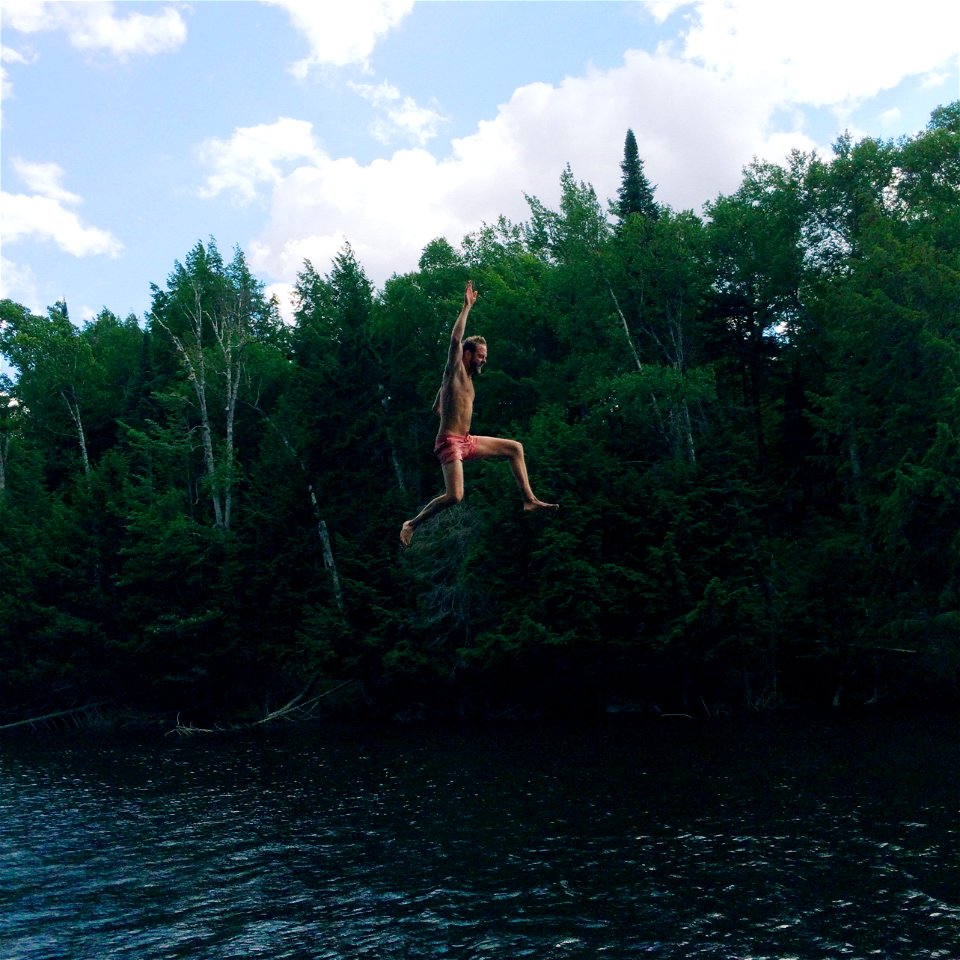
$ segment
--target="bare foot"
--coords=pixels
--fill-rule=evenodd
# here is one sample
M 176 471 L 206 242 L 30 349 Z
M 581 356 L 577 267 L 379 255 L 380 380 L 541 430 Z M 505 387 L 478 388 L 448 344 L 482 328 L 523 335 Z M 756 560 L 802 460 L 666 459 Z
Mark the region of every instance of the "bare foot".
M 412 525 L 410 521 L 405 521 L 402 526 L 400 534 L 400 540 L 405 547 L 409 546 L 412 540 L 415 528 Z
M 554 510 L 559 509 L 559 504 L 549 503 L 544 502 L 537 499 L 524 502 L 523 508 L 525 512 L 543 509 L 547 509 Z

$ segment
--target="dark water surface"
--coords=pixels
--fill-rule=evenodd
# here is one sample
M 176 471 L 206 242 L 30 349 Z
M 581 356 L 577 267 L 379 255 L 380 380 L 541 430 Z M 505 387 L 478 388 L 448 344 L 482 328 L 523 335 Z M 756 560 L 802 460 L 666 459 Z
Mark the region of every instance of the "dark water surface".
M 73 735 L 0 740 L 0 955 L 4 960 L 206 958 L 722 958 L 960 958 L 960 730 L 955 719 L 939 718 L 692 723 L 682 720 L 575 727 L 506 725 L 477 728 L 334 729 L 188 738 Z

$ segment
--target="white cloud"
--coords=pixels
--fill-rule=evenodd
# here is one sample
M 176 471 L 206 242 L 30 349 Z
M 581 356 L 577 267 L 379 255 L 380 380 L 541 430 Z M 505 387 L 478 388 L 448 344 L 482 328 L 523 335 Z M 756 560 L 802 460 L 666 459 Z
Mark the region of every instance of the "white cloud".
M 34 57 L 8 46 L 0 46 L 0 103 L 13 95 L 13 86 L 4 64 L 11 63 L 25 65 L 34 62 Z
M 10 63 L 23 64 L 29 64 L 33 59 L 19 51 L 7 46 L 0 46 L 0 64 Z M 0 99 L 5 99 L 12 94 L 12 85 L 9 80 L 5 67 L 0 66 Z
M 85 226 L 74 212 L 67 209 L 59 201 L 46 197 L 4 193 L 0 194 L 0 231 L 6 244 L 29 238 L 52 241 L 64 251 L 78 257 L 93 255 L 119 256 L 123 245 L 107 231 L 94 227 Z
M 438 128 L 444 119 L 436 110 L 418 105 L 413 98 L 401 94 L 395 86 L 385 81 L 377 85 L 353 83 L 349 86 L 381 113 L 371 128 L 371 133 L 380 142 L 389 143 L 398 137 L 422 147 L 436 137 Z
M 295 76 L 303 79 L 313 67 L 359 65 L 365 68 L 377 41 L 397 25 L 413 9 L 413 0 L 352 0 L 348 3 L 337 0 L 263 0 L 287 11 L 295 28 L 304 35 L 310 47 L 310 55 L 296 63 L 291 68 Z
M 467 234 L 503 214 L 516 223 L 529 215 L 525 192 L 555 205 L 563 166 L 569 162 L 577 179 L 593 183 L 602 204 L 617 193 L 623 142 L 627 127 L 635 129 L 648 178 L 657 186 L 657 198 L 677 208 L 698 207 L 718 192 L 737 188 L 742 165 L 754 154 L 774 150 L 779 159 L 792 148 L 811 148 L 810 141 L 797 133 L 769 141 L 765 129 L 769 111 L 748 88 L 693 65 L 633 51 L 618 69 L 567 79 L 557 86 L 539 83 L 519 88 L 492 120 L 482 121 L 473 135 L 454 141 L 449 155 L 439 159 L 424 149 L 402 150 L 364 166 L 349 158 L 333 158 L 322 152 L 275 184 L 268 224 L 251 248 L 251 267 L 274 278 L 293 278 L 307 257 L 322 271 L 347 239 L 370 278 L 379 286 L 393 273 L 414 269 L 425 244 L 441 235 L 456 244 Z
M 8 46 L 0 46 L 0 61 L 24 64 L 33 62 L 33 57 L 27 55 L 20 51 Z
M 81 198 L 63 188 L 61 182 L 63 175 L 63 170 L 56 163 L 31 163 L 17 157 L 12 159 L 12 166 L 28 189 L 45 197 L 66 204 L 76 204 L 81 202 Z
M 82 2 L 53 2 L 49 0 L 4 0 L 4 27 L 24 33 L 63 29 L 67 34 L 71 45 L 81 50 L 106 53 L 122 60 L 134 55 L 153 55 L 177 49 L 186 39 L 186 26 L 179 12 L 174 7 L 167 7 L 156 14 L 130 13 L 124 16 L 116 16 L 114 3 L 89 0 Z
M 31 268 L 14 262 L 4 257 L 0 257 L 0 299 L 10 299 L 25 306 L 30 310 L 38 313 L 42 311 L 41 299 L 35 277 Z
M 879 121 L 882 126 L 887 129 L 892 128 L 898 128 L 901 120 L 901 110 L 897 107 L 893 107 L 882 112 L 879 116 Z
M 457 160 L 439 163 L 427 152 L 419 149 L 399 151 L 389 160 L 377 160 L 364 168 L 351 159 L 333 159 L 326 156 L 311 165 L 299 168 L 277 186 L 273 196 L 270 220 L 264 233 L 251 246 L 250 264 L 255 270 L 280 278 L 293 278 L 309 258 L 321 272 L 348 239 L 370 278 L 380 284 L 395 270 L 412 269 L 425 242 L 446 232 L 458 238 L 480 224 L 474 218 L 457 214 L 460 166 Z
M 678 9 L 689 5 L 690 0 L 646 0 L 642 8 L 643 12 L 651 15 L 656 22 L 662 23 Z
M 64 171 L 53 163 L 33 164 L 14 158 L 14 168 L 34 194 L 30 195 L 0 192 L 0 235 L 6 245 L 25 239 L 54 242 L 61 249 L 77 257 L 96 255 L 119 256 L 123 248 L 121 243 L 108 231 L 85 225 L 74 211 L 67 208 L 80 204 L 81 198 L 64 189 L 60 183 Z
M 281 117 L 274 123 L 236 129 L 230 139 L 209 138 L 198 147 L 201 162 L 213 169 L 199 193 L 202 197 L 211 198 L 225 192 L 230 193 L 243 202 L 248 202 L 254 199 L 261 184 L 276 185 L 283 179 L 282 164 L 317 158 L 321 155 L 312 134 L 312 123 Z
M 937 72 L 930 72 L 923 75 L 921 85 L 922 89 L 935 89 L 943 86 L 950 80 L 950 74 L 944 70 Z
M 807 0 L 803 4 L 750 0 L 697 0 L 695 23 L 686 35 L 683 55 L 722 75 L 754 84 L 760 97 L 796 101 L 815 106 L 850 106 L 898 84 L 906 77 L 925 74 L 957 55 L 957 38 L 960 33 L 960 6 L 936 0 L 912 0 L 907 8 L 901 0 L 873 0 L 867 17 L 864 6 L 832 0 Z
M 602 204 L 617 193 L 625 130 L 634 129 L 647 174 L 659 200 L 677 209 L 695 208 L 739 186 L 743 168 L 754 156 L 780 163 L 794 149 L 809 151 L 830 146 L 815 142 L 806 131 L 808 112 L 821 105 L 840 111 L 912 76 L 923 77 L 942 67 L 957 31 L 934 37 L 929 28 L 934 7 L 946 28 L 957 18 L 934 0 L 917 0 L 918 15 L 907 25 L 886 2 L 868 18 L 841 3 L 812 0 L 813 8 L 759 0 L 705 0 L 694 4 L 663 0 L 650 8 L 659 19 L 681 12 L 687 33 L 655 54 L 628 50 L 621 66 L 566 79 L 558 84 L 534 83 L 522 87 L 471 135 L 454 141 L 445 156 L 421 148 L 401 150 L 365 165 L 318 150 L 296 169 L 274 179 L 269 221 L 249 249 L 251 266 L 262 274 L 289 283 L 308 257 L 322 272 L 347 239 L 372 281 L 379 286 L 393 273 L 414 269 L 425 244 L 440 235 L 457 244 L 465 234 L 503 215 L 516 222 L 528 218 L 524 192 L 556 206 L 561 170 L 569 162 L 576 178 L 593 184 Z M 404 99 L 392 85 L 384 84 L 352 87 L 378 108 L 388 110 Z
M 264 286 L 264 293 L 267 298 L 276 297 L 280 316 L 283 323 L 291 326 L 295 323 L 293 296 L 294 292 L 294 284 L 286 282 L 279 282 Z

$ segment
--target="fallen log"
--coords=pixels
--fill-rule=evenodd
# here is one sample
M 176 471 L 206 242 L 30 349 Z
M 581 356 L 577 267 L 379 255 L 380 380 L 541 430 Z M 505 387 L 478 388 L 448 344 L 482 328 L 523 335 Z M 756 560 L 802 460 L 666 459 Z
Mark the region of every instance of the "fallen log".
M 19 727 L 49 722 L 53 720 L 93 710 L 110 702 L 111 701 L 100 701 L 98 702 L 64 710 L 58 711 L 35 717 L 28 718 L 10 723 L 6 724 L 0 725 L 0 731 L 7 730 Z
M 277 720 L 287 720 L 291 722 L 303 722 L 312 718 L 314 709 L 322 699 L 357 681 L 350 679 L 305 700 L 305 698 L 317 681 L 311 681 L 307 688 L 284 705 L 268 713 L 259 720 L 210 728 L 202 728 L 181 724 L 178 713 L 176 726 L 171 730 L 165 735 L 175 734 L 182 736 L 189 736 L 200 733 L 212 733 L 237 732 L 252 729 Z

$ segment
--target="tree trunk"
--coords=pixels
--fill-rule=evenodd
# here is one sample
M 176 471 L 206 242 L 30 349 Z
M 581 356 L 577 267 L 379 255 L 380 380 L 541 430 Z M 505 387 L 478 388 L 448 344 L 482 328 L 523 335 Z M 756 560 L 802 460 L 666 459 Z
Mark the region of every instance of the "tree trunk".
M 321 542 L 324 564 L 330 575 L 334 595 L 340 615 L 345 619 L 345 611 L 342 593 L 338 573 L 327 526 L 321 515 L 319 504 L 314 488 L 308 477 L 306 469 L 295 447 L 283 431 L 278 428 L 267 414 L 257 406 L 253 405 L 254 409 L 264 417 L 269 425 L 275 429 L 284 446 L 294 459 L 305 478 L 311 507 L 317 526 L 318 534 Z
M 76 400 L 75 396 L 68 396 L 67 390 L 62 390 L 61 393 L 75 427 L 85 476 L 90 476 L 90 465 L 86 441 L 85 434 L 80 413 L 79 404 Z M 73 393 L 72 387 L 70 392 Z
M 324 564 L 330 574 L 338 609 L 341 615 L 344 616 L 344 610 L 341 587 L 332 549 L 326 522 L 321 517 L 318 521 L 318 529 L 322 544 Z M 314 497 L 314 505 L 316 501 Z
M 683 426 L 687 460 L 691 463 L 696 463 L 696 453 L 692 431 L 692 425 L 687 401 L 685 397 L 682 401 L 682 422 Z
M 611 286 L 608 283 L 608 290 L 622 324 L 627 342 L 629 346 L 638 371 L 642 372 L 642 365 L 631 336 L 626 318 L 621 309 L 618 301 Z
M 861 468 L 858 445 L 855 430 L 851 425 L 848 441 L 848 453 L 853 481 L 854 495 L 859 518 L 864 526 L 867 522 L 867 512 L 861 496 Z
M 229 531 L 232 521 L 232 494 L 234 479 L 234 433 L 236 408 L 241 382 L 242 354 L 246 339 L 242 328 L 242 306 L 238 305 L 235 312 L 224 317 L 209 316 L 222 357 L 225 395 L 224 414 L 224 440 L 222 462 L 218 465 L 213 439 L 213 432 L 208 401 L 208 387 L 203 338 L 203 308 L 197 290 L 195 309 L 190 316 L 193 343 L 189 347 L 161 322 L 170 335 L 186 369 L 198 402 L 205 469 L 209 486 L 215 525 L 219 530 Z
M 234 461 L 235 457 L 234 432 L 236 408 L 242 377 L 242 356 L 245 340 L 242 328 L 243 309 L 242 302 L 237 304 L 235 316 L 228 316 L 215 323 L 215 330 L 223 358 L 226 397 L 225 410 L 225 429 L 224 474 L 222 478 L 222 491 L 224 503 L 224 529 L 230 529 L 232 513 L 232 493 L 234 481 Z
M 205 463 L 216 527 L 221 530 L 225 529 L 223 512 L 216 477 L 216 464 L 206 398 L 206 386 L 203 378 L 201 362 L 201 374 L 199 378 L 191 374 L 200 410 L 201 422 L 201 433 Z

